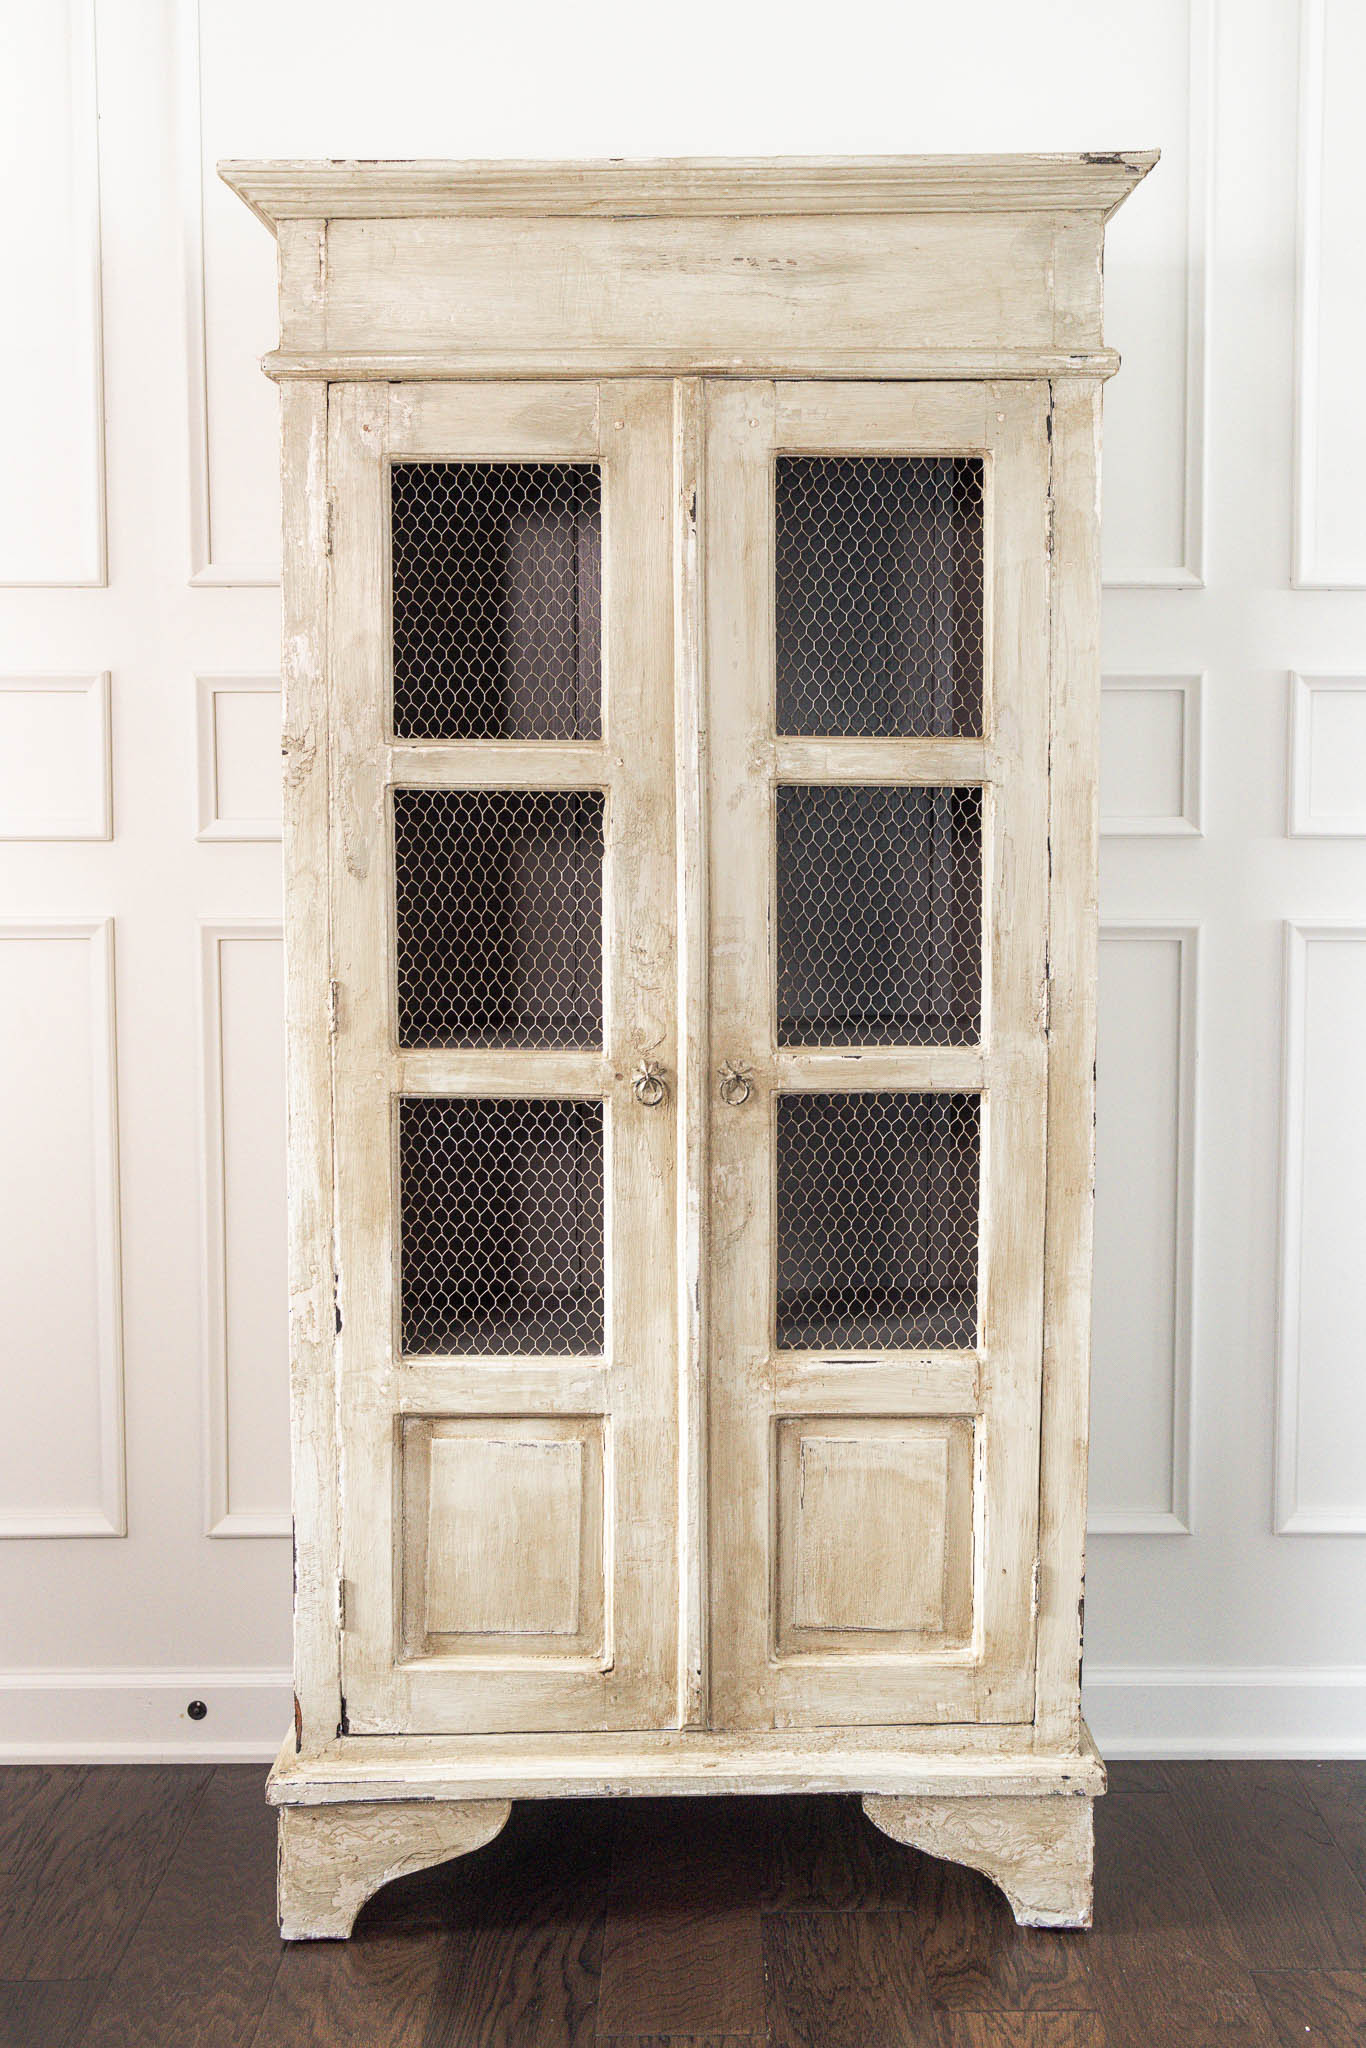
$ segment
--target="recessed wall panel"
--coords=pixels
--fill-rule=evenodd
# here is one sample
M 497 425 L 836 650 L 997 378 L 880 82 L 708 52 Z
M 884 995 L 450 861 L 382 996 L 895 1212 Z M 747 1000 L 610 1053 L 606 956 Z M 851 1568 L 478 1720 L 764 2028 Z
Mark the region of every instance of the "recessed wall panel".
M 0 1433 L 0 1536 L 119 1535 L 124 1531 L 121 1294 L 111 927 L 102 922 L 0 925 L 0 1129 L 4 1134 L 4 1167 L 0 1175 L 0 1295 L 4 1318 L 0 1378 L 5 1424 Z
M 1194 936 L 1189 928 L 1109 924 L 1101 929 L 1098 1075 L 1097 1176 L 1090 1475 L 1091 1527 L 1101 1533 L 1175 1533 L 1185 1524 L 1185 1464 L 1189 1373 L 1194 1081 Z
M 1287 929 L 1287 1029 L 1284 1125 L 1279 1418 L 1277 1456 L 1278 1528 L 1285 1533 L 1361 1533 L 1366 1527 L 1366 1261 L 1362 1256 L 1362 1219 L 1366 1212 L 1366 1068 L 1360 1052 L 1366 1039 L 1366 926 L 1305 925 Z

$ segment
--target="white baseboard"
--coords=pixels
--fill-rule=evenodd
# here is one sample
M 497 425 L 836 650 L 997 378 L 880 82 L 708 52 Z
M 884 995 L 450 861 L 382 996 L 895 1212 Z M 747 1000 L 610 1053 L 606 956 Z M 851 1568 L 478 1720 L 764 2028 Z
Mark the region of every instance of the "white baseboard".
M 292 1720 L 292 1680 L 288 1671 L 264 1669 L 224 1670 L 109 1669 L 103 1670 L 0 1670 L 0 1762 L 272 1762 Z M 202 1701 L 208 1710 L 202 1720 L 191 1719 L 186 1710 L 191 1700 Z
M 290 1674 L 279 1670 L 51 1670 L 0 1670 L 0 1762 L 270 1762 L 277 1752 L 293 1714 Z M 1112 1758 L 1366 1757 L 1366 1667 L 1114 1667 L 1087 1668 L 1084 1690 L 1087 1718 L 1102 1755 Z M 202 1700 L 209 1710 L 203 1720 L 191 1720 L 186 1710 L 191 1699 Z
M 1366 1666 L 1154 1667 L 1086 1667 L 1082 1691 L 1086 1718 L 1102 1755 L 1114 1759 L 1169 1758 L 1313 1758 L 1366 1756 Z

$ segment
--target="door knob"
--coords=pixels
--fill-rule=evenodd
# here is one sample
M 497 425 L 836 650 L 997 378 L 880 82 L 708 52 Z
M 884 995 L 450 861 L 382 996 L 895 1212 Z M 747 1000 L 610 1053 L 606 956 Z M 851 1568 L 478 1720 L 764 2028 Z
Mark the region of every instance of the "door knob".
M 738 1107 L 748 1100 L 753 1090 L 748 1071 L 730 1062 L 725 1062 L 720 1071 L 719 1092 L 722 1100 L 730 1106 Z
M 661 1072 L 649 1062 L 643 1062 L 634 1078 L 633 1087 L 636 1098 L 643 1106 L 652 1107 L 661 1103 L 667 1095 L 667 1084 Z

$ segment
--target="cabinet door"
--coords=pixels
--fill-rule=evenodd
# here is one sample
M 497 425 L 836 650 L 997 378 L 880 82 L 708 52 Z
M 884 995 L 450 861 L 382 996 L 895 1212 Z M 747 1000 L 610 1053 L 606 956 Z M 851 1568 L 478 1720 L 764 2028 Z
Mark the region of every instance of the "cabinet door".
M 665 384 L 334 386 L 329 423 L 333 546 L 330 654 L 333 706 L 331 870 L 345 1721 L 352 1733 L 666 1726 L 675 1714 L 677 1456 L 674 1357 L 675 1074 L 670 390 Z
M 1032 1720 L 1044 1209 L 1048 712 L 1046 386 L 715 384 L 708 391 L 706 480 L 712 958 L 710 1540 L 713 1719 L 720 1728 Z

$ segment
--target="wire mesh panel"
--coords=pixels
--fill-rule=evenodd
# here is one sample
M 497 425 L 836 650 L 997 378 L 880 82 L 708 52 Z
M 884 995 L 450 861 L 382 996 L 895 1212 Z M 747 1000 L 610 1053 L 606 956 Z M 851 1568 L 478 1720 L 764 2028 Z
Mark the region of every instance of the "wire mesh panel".
M 604 1350 L 604 1131 L 602 1102 L 543 1098 L 409 1097 L 399 1103 L 400 1285 L 402 1346 L 404 1355 L 597 1355 Z
M 602 919 L 604 800 L 602 791 L 409 788 L 394 791 L 395 874 L 399 1044 L 404 1047 L 591 1048 L 602 1043 Z
M 777 1097 L 777 1342 L 780 1348 L 958 1348 L 976 1345 L 980 1129 L 979 1097 L 964 1093 L 788 1093 Z
M 778 456 L 776 466 L 776 627 L 777 731 L 788 736 L 973 736 L 982 732 L 983 604 L 983 462 L 979 456 Z
M 980 789 L 863 785 L 780 785 L 777 794 L 777 1033 L 780 1046 L 971 1044 L 980 1038 L 982 970 L 982 795 Z
M 391 537 L 393 710 L 395 736 L 451 739 L 590 740 L 601 736 L 601 487 L 597 466 L 562 462 L 399 462 L 391 470 Z

